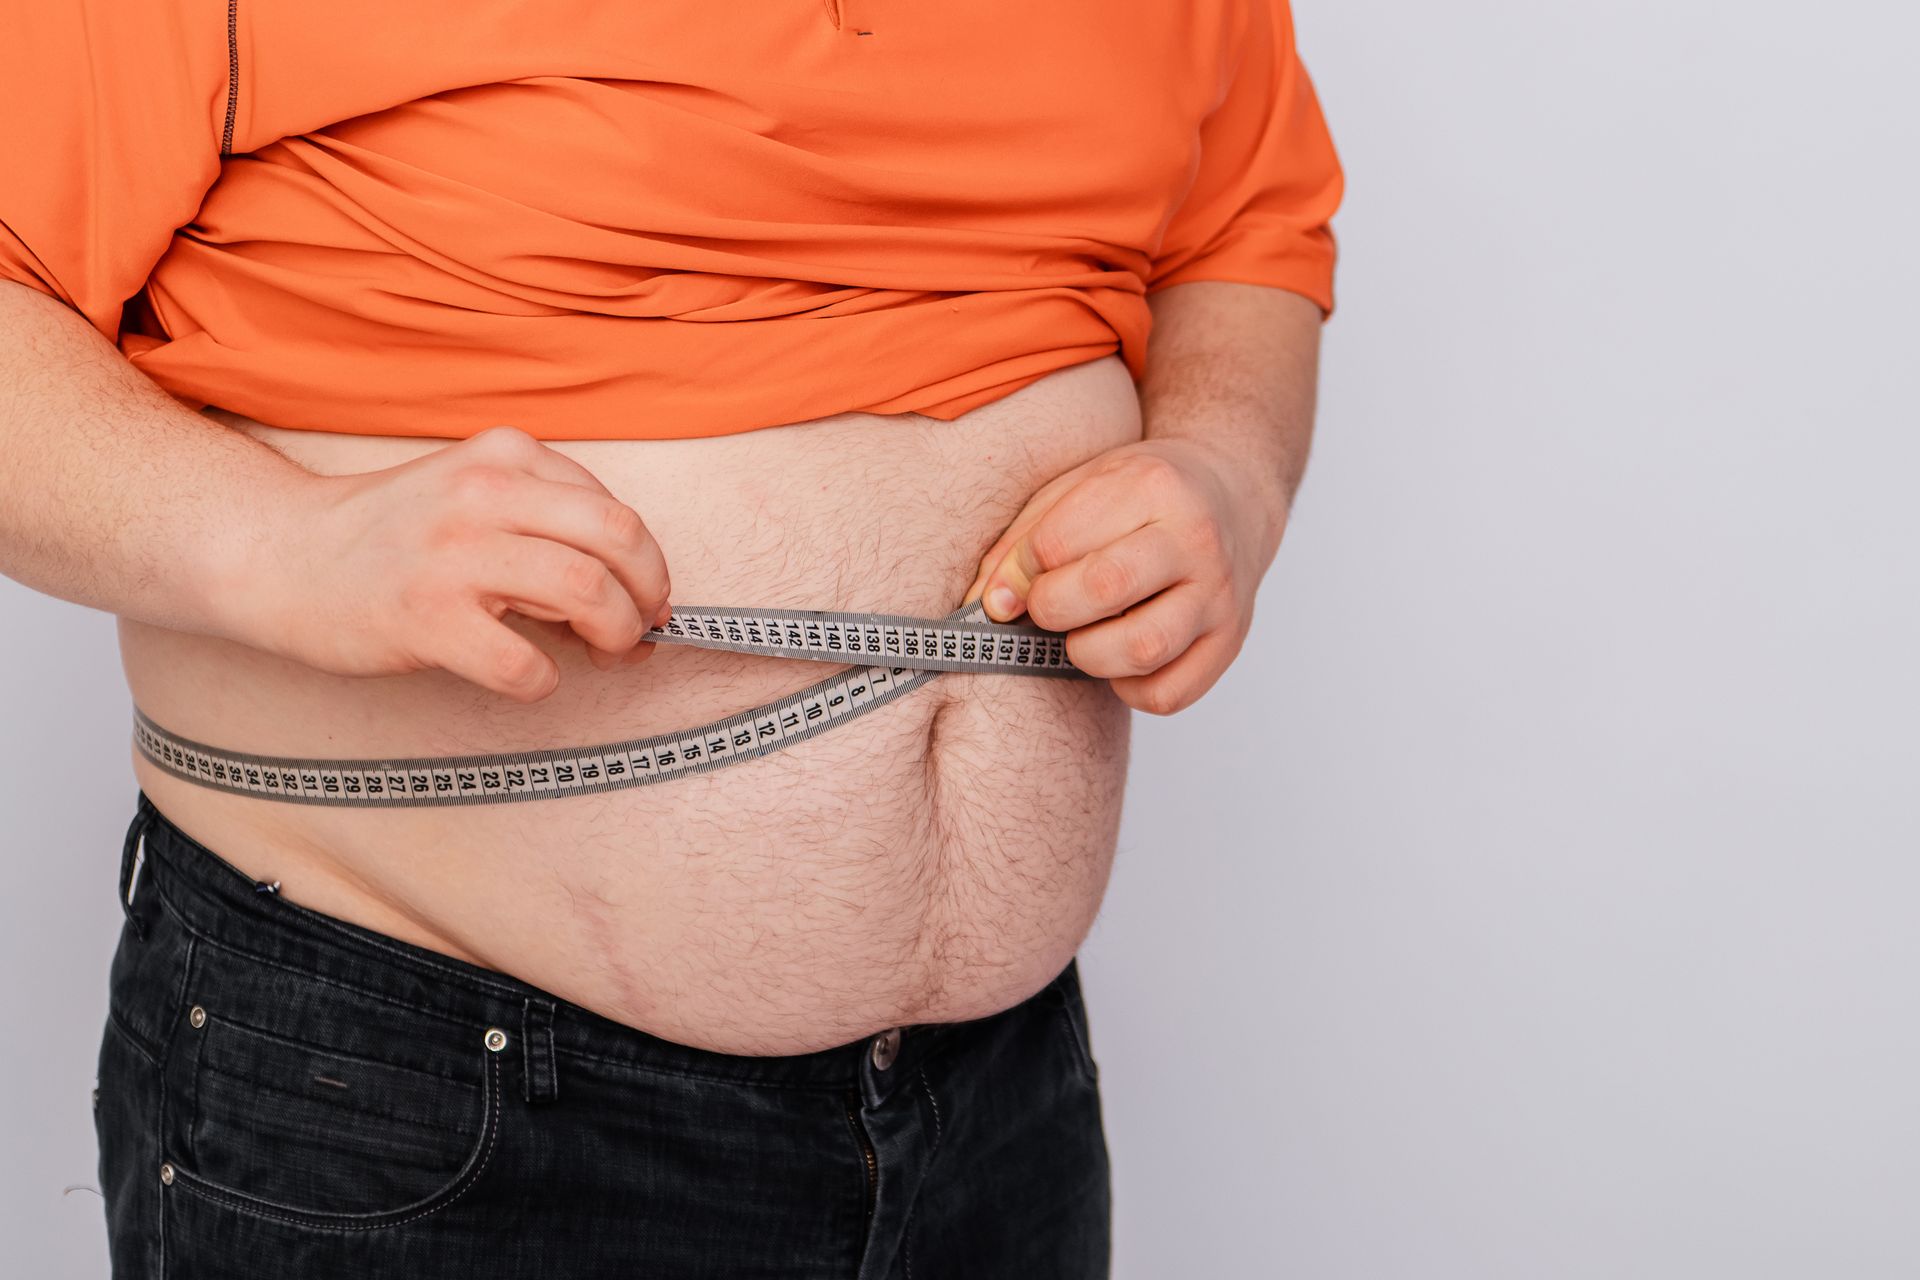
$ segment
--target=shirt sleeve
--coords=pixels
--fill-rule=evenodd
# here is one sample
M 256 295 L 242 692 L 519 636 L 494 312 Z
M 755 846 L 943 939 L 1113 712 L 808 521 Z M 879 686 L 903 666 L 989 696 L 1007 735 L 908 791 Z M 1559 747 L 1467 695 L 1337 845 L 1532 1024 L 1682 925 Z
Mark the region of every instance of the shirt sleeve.
M 218 172 L 227 108 L 229 57 L 228 6 L 177 0 L 0 0 L 0 245 L 0 278 L 19 282 L 58 299 L 81 314 L 112 341 L 117 339 L 123 304 L 141 290 L 178 228 L 191 222 Z
M 1343 193 L 1343 173 L 1312 84 L 1296 52 L 1289 0 L 1250 0 L 1247 26 L 1224 97 L 1201 124 L 1199 172 L 1171 220 L 1151 264 L 1147 292 L 1190 281 L 1221 280 L 1273 286 L 1304 294 L 1331 315 L 1336 249 L 1330 222 Z

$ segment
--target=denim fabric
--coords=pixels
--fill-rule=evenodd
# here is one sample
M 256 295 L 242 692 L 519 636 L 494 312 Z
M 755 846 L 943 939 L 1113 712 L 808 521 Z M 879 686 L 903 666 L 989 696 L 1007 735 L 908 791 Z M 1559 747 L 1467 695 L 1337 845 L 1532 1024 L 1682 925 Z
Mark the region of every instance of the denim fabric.
M 1107 1274 L 1110 1190 L 1095 1067 L 1074 964 L 1030 1000 L 987 1019 L 905 1028 L 890 1063 L 876 1066 L 875 1038 L 801 1056 L 739 1057 L 678 1045 L 611 1021 L 522 982 L 301 907 L 251 879 L 169 823 L 142 791 L 128 832 L 120 889 L 128 917 L 114 957 L 95 1111 L 114 1276 L 158 1280 L 576 1277 L 881 1278 L 1101 1277 Z

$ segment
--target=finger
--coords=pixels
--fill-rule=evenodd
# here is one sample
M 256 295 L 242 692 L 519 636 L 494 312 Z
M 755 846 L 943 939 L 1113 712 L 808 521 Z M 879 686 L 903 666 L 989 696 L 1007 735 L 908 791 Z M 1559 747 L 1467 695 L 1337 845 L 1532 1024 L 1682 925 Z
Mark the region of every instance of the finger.
M 1151 714 L 1170 715 L 1190 705 L 1211 688 L 1239 652 L 1240 640 L 1227 630 L 1215 630 L 1202 635 L 1177 658 L 1151 674 L 1113 678 L 1108 683 L 1126 705 Z
M 619 666 L 636 664 L 651 656 L 657 645 L 656 641 L 644 640 L 637 643 L 623 655 L 609 654 L 588 642 L 570 627 L 567 619 L 562 612 L 531 602 L 508 597 L 498 597 L 499 603 L 515 612 L 535 621 L 546 624 L 541 629 L 555 645 L 568 645 L 577 641 L 582 645 L 593 665 L 602 670 L 613 670 Z
M 1064 643 L 1068 658 L 1077 668 L 1093 676 L 1111 679 L 1153 673 L 1180 657 L 1205 629 L 1203 592 L 1189 584 L 1165 590 L 1122 614 L 1069 633 Z
M 985 589 L 988 577 L 1017 539 L 1023 535 L 1059 497 L 1076 483 L 1085 470 L 1085 463 L 1053 479 L 1034 492 L 1002 533 L 981 557 L 974 580 L 963 597 L 964 603 L 978 598 Z
M 663 552 L 636 511 L 610 496 L 577 486 L 541 480 L 521 473 L 504 472 L 483 488 L 481 499 L 498 528 L 566 544 L 603 562 L 651 626 L 663 621 L 670 581 Z
M 623 653 L 606 652 L 574 634 L 570 634 L 570 639 L 580 639 L 589 660 L 600 671 L 613 671 L 625 666 L 635 665 L 650 656 L 657 646 L 657 641 L 640 641 Z
M 535 617 L 564 620 L 591 645 L 614 655 L 623 655 L 642 638 L 647 627 L 629 593 L 615 580 L 603 562 L 574 548 L 549 540 L 503 533 L 482 542 L 474 553 L 485 560 L 472 579 L 483 595 L 496 597 L 513 605 L 527 604 Z
M 1077 560 L 1094 549 L 1116 541 L 1149 522 L 1152 513 L 1123 471 L 1086 477 L 1058 498 L 1011 546 L 987 579 L 984 596 L 989 615 L 1004 620 L 1015 616 L 1024 607 L 1034 580 L 1041 574 Z
M 1187 578 L 1189 567 L 1177 539 L 1161 524 L 1148 524 L 1063 566 L 1040 574 L 1032 583 L 1026 600 L 1028 617 L 1038 626 L 1064 633 L 1120 614 L 1123 610 Z
M 594 474 L 578 461 L 540 441 L 522 429 L 503 423 L 479 432 L 459 445 L 461 460 L 482 459 L 521 469 L 542 479 L 582 487 L 611 496 L 610 492 Z
M 425 657 L 429 664 L 521 703 L 530 703 L 546 697 L 559 685 L 559 665 L 538 646 L 482 609 L 464 609 L 435 632 L 435 648 Z

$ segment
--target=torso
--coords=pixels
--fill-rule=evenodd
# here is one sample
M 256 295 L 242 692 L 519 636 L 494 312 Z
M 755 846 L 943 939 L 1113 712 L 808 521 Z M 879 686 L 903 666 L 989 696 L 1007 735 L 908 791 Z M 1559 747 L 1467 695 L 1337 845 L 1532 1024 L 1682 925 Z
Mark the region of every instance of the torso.
M 185 832 L 295 902 L 529 982 L 615 1020 L 685 1044 L 739 1054 L 794 1053 L 840 1044 L 889 1026 L 985 1016 L 1037 992 L 1077 950 L 1100 903 L 1115 846 L 1126 767 L 1130 713 L 1103 681 L 947 673 L 846 725 L 767 756 L 644 787 L 553 800 L 375 811 L 292 804 L 215 791 L 162 772 L 134 751 L 138 785 Z M 1141 436 L 1138 396 L 1123 363 L 1114 355 L 1062 370 L 954 421 L 854 413 L 731 436 L 674 440 L 550 441 L 641 514 L 666 555 L 676 603 L 852 610 L 939 617 L 957 608 L 983 554 L 1039 486 L 1088 458 Z M 550 626 L 506 615 L 561 663 L 561 687 L 543 702 L 520 705 L 438 671 L 366 681 L 339 677 L 222 640 L 120 619 L 122 657 L 134 702 L 169 731 L 226 749 L 296 757 L 441 756 L 580 746 L 689 727 L 809 685 L 831 667 L 660 644 L 644 663 L 602 673 Z M 369 472 L 446 446 L 450 440 L 287 430 L 209 409 L 317 474 Z

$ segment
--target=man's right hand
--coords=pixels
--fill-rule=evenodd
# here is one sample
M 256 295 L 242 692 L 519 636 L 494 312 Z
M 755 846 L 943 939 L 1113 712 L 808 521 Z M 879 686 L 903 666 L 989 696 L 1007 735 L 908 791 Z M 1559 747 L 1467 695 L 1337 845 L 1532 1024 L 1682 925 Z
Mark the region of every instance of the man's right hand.
M 539 701 L 557 687 L 560 668 L 547 652 L 501 620 L 508 610 L 572 628 L 601 670 L 644 659 L 657 647 L 641 637 L 668 617 L 669 576 L 662 551 L 635 510 L 616 499 L 586 468 L 517 428 L 502 425 L 403 464 L 357 475 L 303 477 L 287 510 L 254 538 L 234 588 L 247 599 L 227 603 L 242 639 L 324 671 L 351 676 L 384 676 L 438 667 L 521 703 Z

